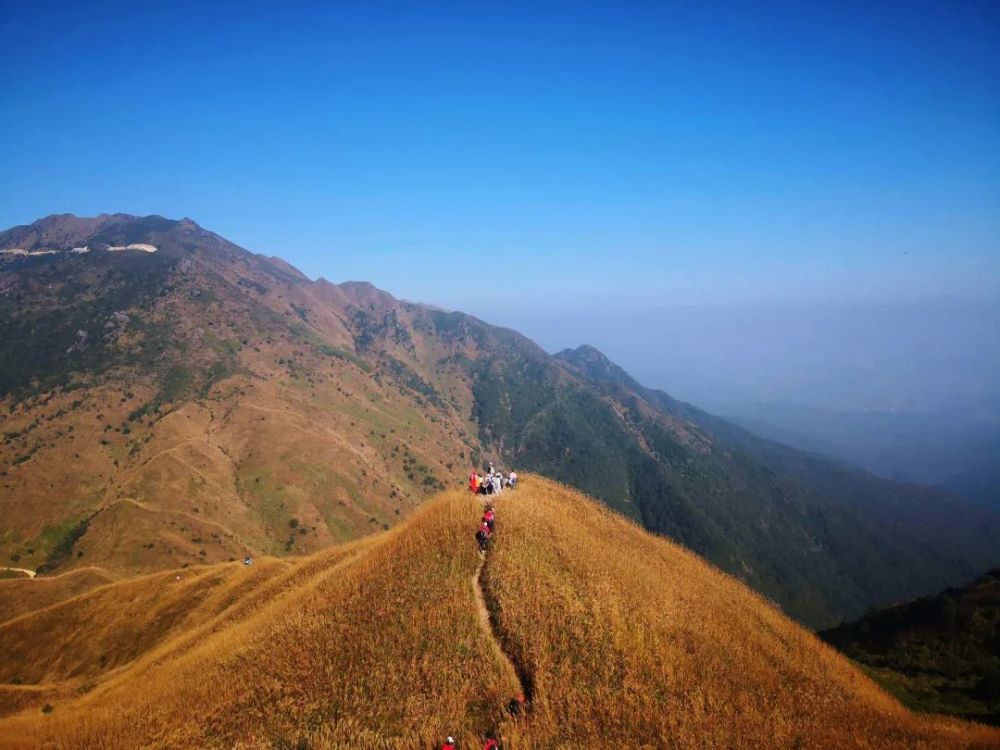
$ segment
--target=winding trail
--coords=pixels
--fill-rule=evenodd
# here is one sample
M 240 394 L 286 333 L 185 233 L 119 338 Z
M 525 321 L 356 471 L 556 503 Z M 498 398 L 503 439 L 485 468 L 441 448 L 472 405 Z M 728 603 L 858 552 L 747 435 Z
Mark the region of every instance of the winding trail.
M 503 649 L 495 631 L 489 611 L 487 607 L 481 581 L 481 577 L 485 567 L 485 557 L 481 557 L 478 565 L 472 577 L 471 582 L 475 597 L 477 610 L 481 627 L 486 635 L 494 654 L 503 666 L 503 670 L 511 683 L 520 683 L 520 679 L 514 663 Z
M 484 632 L 497 659 L 503 666 L 503 671 L 509 683 L 518 685 L 526 702 L 525 709 L 531 706 L 533 687 L 531 678 L 524 672 L 504 649 L 502 643 L 498 625 L 487 604 L 484 582 L 486 560 L 489 552 L 486 552 L 481 558 L 471 581 L 481 628 Z
M 177 443 L 168 448 L 161 450 L 148 458 L 133 466 L 128 476 L 122 480 L 121 485 L 123 486 L 137 477 L 141 469 L 162 456 L 168 455 L 181 448 L 192 443 L 199 442 L 204 442 L 210 446 L 212 445 L 208 440 L 201 438 L 190 438 Z
M 36 571 L 29 569 L 13 567 L 0 567 L 0 571 L 13 571 L 23 573 L 29 578 L 36 578 Z

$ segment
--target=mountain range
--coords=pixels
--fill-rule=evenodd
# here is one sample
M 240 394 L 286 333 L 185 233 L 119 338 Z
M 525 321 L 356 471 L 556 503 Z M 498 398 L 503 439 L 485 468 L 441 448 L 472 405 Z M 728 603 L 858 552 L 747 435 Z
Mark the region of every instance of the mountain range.
M 835 457 L 884 477 L 900 481 L 941 487 L 986 506 L 1000 509 L 1000 404 L 984 401 L 971 404 L 957 404 L 920 411 L 895 410 L 840 412 L 789 403 L 764 403 L 722 406 L 721 413 L 756 434 L 802 449 Z
M 471 468 L 490 460 L 502 466 L 538 472 L 581 489 L 650 530 L 679 542 L 752 586 L 810 628 L 834 625 L 874 606 L 911 598 L 972 578 L 1000 560 L 1000 526 L 996 514 L 943 491 L 895 483 L 838 462 L 773 442 L 638 383 L 596 350 L 585 346 L 551 355 L 523 336 L 464 314 L 396 299 L 368 283 L 311 280 L 282 260 L 246 251 L 189 220 L 113 214 L 84 219 L 61 214 L 0 233 L 0 510 L 0 560 L 47 574 L 95 567 L 113 579 L 264 554 L 303 555 L 398 525 L 433 493 L 464 484 Z

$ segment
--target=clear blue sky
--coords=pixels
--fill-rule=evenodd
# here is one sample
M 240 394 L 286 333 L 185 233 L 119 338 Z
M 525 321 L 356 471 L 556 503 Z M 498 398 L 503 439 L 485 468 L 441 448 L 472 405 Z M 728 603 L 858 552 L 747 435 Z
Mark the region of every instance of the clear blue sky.
M 62 210 L 82 214 L 116 211 L 188 216 L 254 250 L 280 254 L 313 276 L 367 278 L 399 294 L 458 306 L 466 301 L 469 275 L 488 269 L 514 279 L 525 300 L 682 298 L 686 302 L 855 296 L 912 298 L 999 294 L 1000 284 L 1000 4 L 993 2 L 478 4 L 432 3 L 4 3 L 0 44 L 2 82 L 0 225 L 9 226 Z
M 280 255 L 314 277 L 369 280 L 400 296 L 473 311 L 502 321 L 510 311 L 639 310 L 674 302 L 693 305 L 977 301 L 1000 300 L 1000 4 L 994 1 L 667 3 L 358 3 L 0 2 L 0 165 L 0 225 L 9 226 L 61 211 L 87 215 L 116 211 L 189 217 L 254 251 Z M 496 280 L 474 291 L 472 281 L 485 272 Z

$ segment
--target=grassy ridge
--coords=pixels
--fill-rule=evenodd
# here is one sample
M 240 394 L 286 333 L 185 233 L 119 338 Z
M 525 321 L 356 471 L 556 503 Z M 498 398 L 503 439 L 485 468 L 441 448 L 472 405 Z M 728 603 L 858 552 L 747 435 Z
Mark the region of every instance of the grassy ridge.
M 921 719 L 905 712 L 857 670 L 738 581 L 716 571 L 692 553 L 639 531 L 635 526 L 560 485 L 533 477 L 526 495 L 518 498 L 509 513 L 501 500 L 502 531 L 490 562 L 491 589 L 501 604 L 500 625 L 534 682 L 535 708 L 529 722 L 515 731 L 522 747 L 552 747 L 571 739 L 579 746 L 597 746 L 608 737 L 627 738 L 630 746 L 701 748 L 710 747 L 866 747 L 965 746 L 976 735 L 958 723 Z M 996 743 L 1000 738 L 983 731 L 979 741 Z
M 463 493 L 458 493 L 419 511 L 404 533 L 394 532 L 303 560 L 304 574 L 289 573 L 284 594 L 273 586 L 262 602 L 256 587 L 238 597 L 230 606 L 241 611 L 212 624 L 217 609 L 192 602 L 207 627 L 193 640 L 182 634 L 148 651 L 125 671 L 113 674 L 86 696 L 47 715 L 31 711 L 0 724 L 0 747 L 33 747 L 53 739 L 71 746 L 133 747 L 153 744 L 170 747 L 294 746 L 300 743 L 331 745 L 362 737 L 364 747 L 414 747 L 449 733 L 477 737 L 493 725 L 516 686 L 497 684 L 492 653 L 481 629 L 469 584 L 478 560 L 468 532 L 476 513 Z M 141 579 L 147 587 L 170 587 L 169 575 Z M 250 573 L 237 569 L 225 590 Z M 231 566 L 219 566 L 197 574 L 202 579 Z M 256 607 L 241 607 L 242 597 L 256 599 Z M 65 635 L 57 629 L 47 636 L 56 642 Z
M 533 710 L 516 721 L 504 717 L 502 706 L 519 689 L 482 620 L 471 583 L 480 563 L 471 537 L 479 503 L 462 490 L 442 493 L 393 531 L 292 562 L 260 561 L 250 568 L 222 565 L 186 572 L 189 582 L 158 575 L 107 586 L 0 625 L 0 649 L 50 682 L 0 689 L 25 710 L 0 721 L 0 747 L 205 747 L 396 748 L 431 747 L 449 732 L 473 748 L 490 729 L 500 730 L 509 749 L 622 744 L 632 747 L 991 747 L 1000 742 L 1000 733 L 958 721 L 910 714 L 848 662 L 741 584 L 680 547 L 658 538 L 563 486 L 530 476 L 523 487 L 498 499 L 498 535 L 483 578 L 503 649 L 532 683 Z M 150 616 L 137 630 L 144 632 L 163 620 L 152 612 L 183 601 L 184 616 L 154 643 L 122 630 L 112 639 L 116 611 L 139 596 Z M 108 672 L 91 660 L 67 670 L 55 654 L 81 650 L 89 637 L 104 638 L 97 650 L 131 655 Z M 14 632 L 23 644 L 39 643 L 38 652 L 12 651 Z M 86 694 L 71 699 L 71 688 L 88 680 Z M 48 714 L 39 711 L 43 698 L 55 706 Z

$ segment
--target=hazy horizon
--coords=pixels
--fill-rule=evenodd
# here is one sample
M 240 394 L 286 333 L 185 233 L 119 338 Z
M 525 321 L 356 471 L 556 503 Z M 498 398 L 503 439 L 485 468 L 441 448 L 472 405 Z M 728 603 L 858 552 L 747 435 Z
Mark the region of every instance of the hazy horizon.
M 727 406 L 764 402 L 786 402 L 838 411 L 879 410 L 996 409 L 1000 400 L 1000 309 L 1000 305 L 820 306 L 678 306 L 643 310 L 557 314 L 505 308 L 466 309 L 489 322 L 516 329 L 552 353 L 586 343 L 599 349 L 646 386 L 661 389 L 675 397 L 719 413 Z

